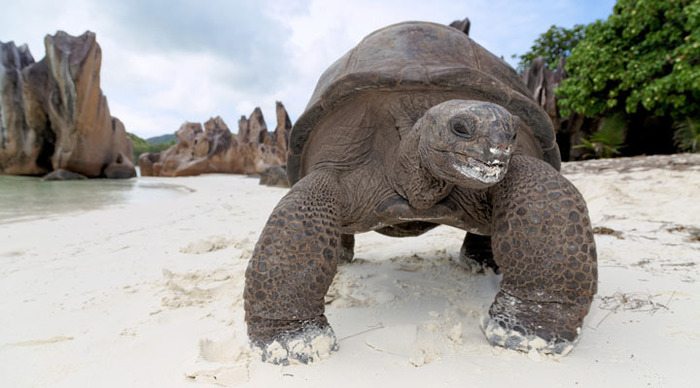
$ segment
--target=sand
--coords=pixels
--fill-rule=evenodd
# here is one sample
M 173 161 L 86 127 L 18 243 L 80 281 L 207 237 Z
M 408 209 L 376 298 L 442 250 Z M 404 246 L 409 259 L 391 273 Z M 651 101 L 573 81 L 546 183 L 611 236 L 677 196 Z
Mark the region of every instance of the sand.
M 464 232 L 443 226 L 417 238 L 396 239 L 370 233 L 357 236 L 355 262 L 341 266 L 327 298 L 327 315 L 337 334 L 340 350 L 314 365 L 279 366 L 261 363 L 248 347 L 243 319 L 242 292 L 246 263 L 270 211 L 287 190 L 259 186 L 255 179 L 225 174 L 186 178 L 140 178 L 154 183 L 165 182 L 189 187 L 193 192 L 156 201 L 125 204 L 0 224 L 0 385 L 10 387 L 46 386 L 157 387 L 241 386 L 246 387 L 358 387 L 471 386 L 692 387 L 700 378 L 700 156 L 676 156 L 566 164 L 563 169 L 587 199 L 598 245 L 600 273 L 599 291 L 582 330 L 580 342 L 567 357 L 555 358 L 534 353 L 526 354 L 488 346 L 479 326 L 498 288 L 500 278 L 493 274 L 472 274 L 454 263 Z

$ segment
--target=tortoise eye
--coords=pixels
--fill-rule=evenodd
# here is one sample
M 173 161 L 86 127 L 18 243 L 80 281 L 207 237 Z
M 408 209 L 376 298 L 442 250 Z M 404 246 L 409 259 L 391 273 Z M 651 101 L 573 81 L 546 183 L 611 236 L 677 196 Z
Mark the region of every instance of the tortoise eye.
M 451 123 L 450 127 L 453 133 L 458 136 L 467 139 L 473 137 L 474 133 L 473 125 L 462 120 L 456 120 Z

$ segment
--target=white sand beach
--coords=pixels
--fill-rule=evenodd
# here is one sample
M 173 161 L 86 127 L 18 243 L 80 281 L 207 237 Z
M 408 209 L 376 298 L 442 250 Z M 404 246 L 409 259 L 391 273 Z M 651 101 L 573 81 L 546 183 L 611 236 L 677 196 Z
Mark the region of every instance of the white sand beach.
M 355 262 L 341 266 L 328 296 L 327 315 L 339 340 L 340 349 L 329 358 L 311 365 L 277 366 L 263 363 L 249 351 L 243 318 L 242 292 L 246 265 L 263 224 L 286 189 L 259 186 L 256 179 L 231 175 L 210 175 L 186 178 L 140 178 L 143 182 L 188 187 L 181 195 L 164 195 L 162 199 L 121 203 L 79 212 L 64 212 L 0 222 L 0 387 L 186 387 L 223 386 L 258 387 L 614 387 L 696 387 L 700 378 L 700 165 L 700 154 L 568 163 L 563 170 L 585 196 L 596 233 L 599 258 L 599 289 L 576 348 L 567 357 L 555 358 L 534 353 L 525 354 L 489 346 L 479 325 L 498 289 L 500 276 L 471 274 L 454 263 L 465 232 L 442 226 L 420 237 L 399 239 L 368 233 L 357 236 Z

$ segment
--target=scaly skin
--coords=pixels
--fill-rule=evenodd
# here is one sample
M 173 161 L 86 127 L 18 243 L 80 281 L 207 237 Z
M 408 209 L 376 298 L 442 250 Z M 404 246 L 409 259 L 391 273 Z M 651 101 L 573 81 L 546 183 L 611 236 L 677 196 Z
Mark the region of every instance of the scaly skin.
M 584 318 L 590 307 L 597 286 L 597 272 L 596 249 L 585 202 L 573 185 L 550 166 L 542 161 L 527 156 L 513 156 L 511 163 L 511 169 L 502 182 L 491 189 L 493 204 L 492 248 L 495 260 L 503 273 L 501 289 L 489 311 L 491 321 L 510 333 L 509 335 L 486 335 L 493 344 L 527 351 L 532 347 L 517 340 L 518 334 L 531 339 L 540 338 L 548 344 L 543 350 L 550 353 L 565 353 L 577 338 Z
M 297 183 L 275 208 L 268 221 L 256 246 L 246 272 L 246 281 L 244 293 L 246 319 L 250 341 L 264 349 L 266 345 L 278 340 L 284 348 L 291 341 L 306 333 L 320 330 L 327 332 L 328 324 L 324 315 L 324 297 L 336 272 L 338 259 L 342 254 L 341 235 L 339 230 L 341 215 L 345 206 L 345 199 L 334 174 L 322 171 L 315 171 Z M 299 361 L 306 362 L 302 356 Z M 277 360 L 282 363 L 287 360 Z
M 492 263 L 484 244 L 489 238 L 465 238 L 464 248 L 477 247 L 476 257 L 488 265 L 496 266 L 503 274 L 501 289 L 490 309 L 484 332 L 492 344 L 523 351 L 534 349 L 561 354 L 568 352 L 575 341 L 596 290 L 597 273 L 595 245 L 585 204 L 579 192 L 550 165 L 534 157 L 510 154 L 518 121 L 503 109 L 488 103 L 452 100 L 431 108 L 402 141 L 393 171 L 397 180 L 378 187 L 362 187 L 362 182 L 346 182 L 342 170 L 329 167 L 314 169 L 294 186 L 275 208 L 257 244 L 247 271 L 244 297 L 248 334 L 254 345 L 261 348 L 263 360 L 278 363 L 313 361 L 324 356 L 313 347 L 319 345 L 328 351 L 337 349 L 335 338 L 324 314 L 324 297 L 336 272 L 338 260 L 351 258 L 353 241 L 347 227 L 349 220 L 378 219 L 383 227 L 407 222 L 428 220 L 447 204 L 455 204 L 453 220 L 464 220 L 464 229 L 490 230 Z M 396 190 L 396 208 L 378 202 L 360 214 L 349 214 L 352 207 L 345 192 L 353 190 Z M 502 176 L 498 182 L 474 181 L 463 171 L 473 158 L 486 162 L 496 159 L 501 170 L 488 176 Z M 469 136 L 449 130 L 455 121 L 470 131 Z M 490 227 L 483 228 L 485 220 L 490 220 Z
M 252 344 L 262 348 L 262 358 L 268 362 L 312 361 L 323 357 L 320 350 L 335 349 L 334 337 L 324 314 L 323 298 L 335 273 L 338 259 L 352 258 L 352 234 L 372 230 L 394 236 L 416 236 L 441 223 L 490 237 L 492 255 L 488 253 L 488 238 L 465 236 L 464 253 L 503 272 L 502 288 L 492 306 L 483 331 L 492 344 L 525 351 L 536 348 L 563 355 L 571 348 L 596 289 L 596 253 L 585 205 L 578 191 L 556 171 L 561 163 L 551 122 L 514 71 L 458 30 L 430 23 L 406 22 L 381 29 L 368 36 L 323 74 L 305 111 L 297 121 L 289 139 L 288 174 L 294 186 L 272 214 L 257 245 L 246 274 L 245 298 L 246 320 Z

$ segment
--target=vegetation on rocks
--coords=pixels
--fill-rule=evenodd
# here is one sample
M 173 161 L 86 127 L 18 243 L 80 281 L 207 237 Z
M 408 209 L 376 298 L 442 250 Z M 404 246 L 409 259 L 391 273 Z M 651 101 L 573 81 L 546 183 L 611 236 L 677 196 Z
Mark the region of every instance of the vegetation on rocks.
M 176 141 L 174 137 L 170 140 L 163 142 L 151 141 L 141 138 L 133 133 L 128 133 L 128 137 L 131 139 L 133 146 L 133 160 L 137 161 L 140 155 L 144 153 L 153 152 L 160 152 L 168 148 L 176 143 Z

